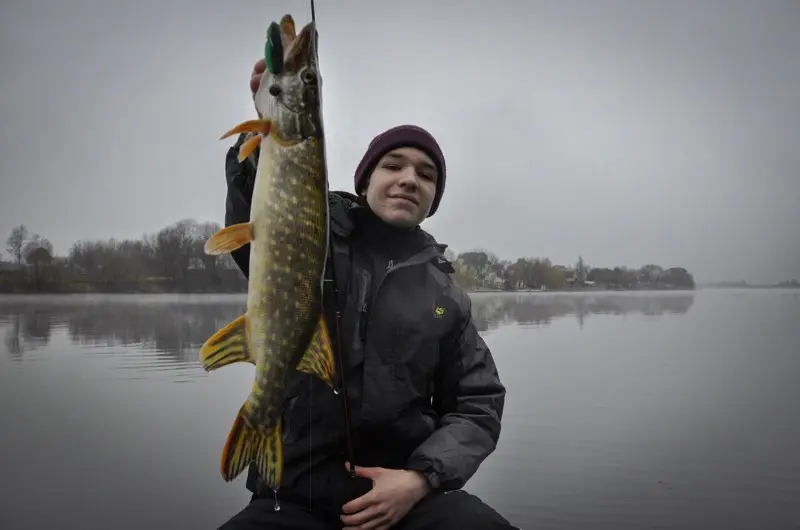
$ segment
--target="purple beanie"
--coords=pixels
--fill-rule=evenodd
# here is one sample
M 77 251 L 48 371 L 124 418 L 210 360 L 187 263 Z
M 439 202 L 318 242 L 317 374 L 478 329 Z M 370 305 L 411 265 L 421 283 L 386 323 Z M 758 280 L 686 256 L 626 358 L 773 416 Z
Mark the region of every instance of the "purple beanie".
M 421 149 L 432 158 L 438 170 L 438 176 L 435 195 L 429 212 L 428 217 L 432 216 L 437 209 L 444 191 L 446 176 L 446 169 L 444 156 L 437 142 L 429 132 L 422 128 L 414 125 L 400 125 L 383 132 L 373 139 L 358 166 L 354 175 L 355 192 L 359 194 L 378 161 L 388 152 L 394 149 L 402 147 L 415 147 Z

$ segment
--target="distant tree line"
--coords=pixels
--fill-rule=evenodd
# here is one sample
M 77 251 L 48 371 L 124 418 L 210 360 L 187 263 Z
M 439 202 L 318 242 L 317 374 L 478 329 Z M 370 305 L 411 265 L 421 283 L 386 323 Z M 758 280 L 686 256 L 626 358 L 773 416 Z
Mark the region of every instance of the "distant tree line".
M 617 289 L 631 290 L 636 289 L 694 289 L 695 283 L 692 274 L 682 267 L 674 267 L 666 268 L 659 265 L 649 264 L 636 269 L 624 266 L 604 267 L 595 267 L 588 265 L 581 256 L 573 266 L 554 264 L 548 258 L 518 257 L 516 261 L 502 260 L 492 253 L 484 250 L 474 250 L 457 254 L 451 252 L 448 257 L 456 266 L 456 278 L 462 286 L 475 290 L 504 290 L 508 291 L 533 290 L 596 289 L 600 290 Z
M 800 288 L 800 281 L 796 279 L 781 281 L 774 284 L 752 284 L 743 280 L 735 281 L 707 282 L 702 287 L 717 288 L 730 288 L 734 289 L 741 288 L 754 288 L 759 289 L 768 288 L 793 288 L 797 289 Z
M 24 224 L 14 228 L 7 240 L 6 250 L 13 260 L 0 263 L 0 292 L 38 292 L 61 293 L 98 292 L 139 293 L 182 292 L 246 292 L 247 282 L 229 255 L 209 256 L 204 253 L 203 247 L 207 239 L 220 228 L 219 224 L 185 219 L 137 240 L 104 240 L 75 242 L 66 256 L 55 256 L 51 243 L 39 234 L 29 232 Z M 573 266 L 553 264 L 548 258 L 518 258 L 514 261 L 502 260 L 487 250 L 473 250 L 456 254 L 448 249 L 447 256 L 456 268 L 455 279 L 468 290 L 501 290 L 505 291 L 585 289 L 694 289 L 695 283 L 692 275 L 683 267 L 666 268 L 652 263 L 633 269 L 624 266 L 604 267 L 591 267 L 580 256 Z
M 97 292 L 120 293 L 201 292 L 245 292 L 248 284 L 229 255 L 209 256 L 202 251 L 205 241 L 221 227 L 216 223 L 201 223 L 186 219 L 135 240 L 116 240 L 79 241 L 73 244 L 67 256 L 55 256 L 50 241 L 37 234 L 30 234 L 24 224 L 14 228 L 7 241 L 7 250 L 13 261 L 0 264 L 0 292 L 39 292 L 62 293 Z

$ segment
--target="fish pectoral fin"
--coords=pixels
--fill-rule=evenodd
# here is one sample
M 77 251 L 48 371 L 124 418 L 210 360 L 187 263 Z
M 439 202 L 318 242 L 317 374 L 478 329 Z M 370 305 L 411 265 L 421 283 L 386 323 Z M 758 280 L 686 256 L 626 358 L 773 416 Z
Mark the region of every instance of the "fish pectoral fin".
M 224 139 L 233 135 L 248 132 L 258 133 L 262 135 L 267 135 L 271 128 L 271 123 L 269 120 L 261 119 L 254 119 L 252 120 L 248 120 L 240 123 L 222 135 L 220 139 Z
M 260 430 L 250 427 L 244 418 L 243 407 L 239 412 L 234 422 L 223 449 L 221 463 L 221 474 L 226 482 L 232 481 L 248 467 L 250 463 L 254 462 L 264 483 L 273 490 L 278 489 L 282 480 L 283 458 L 282 430 L 279 420 L 274 429 Z
M 204 249 L 205 253 L 209 255 L 217 255 L 225 253 L 229 253 L 249 243 L 254 239 L 253 225 L 249 222 L 230 225 L 213 234 L 205 244 Z
M 328 330 L 324 314 L 322 314 L 319 320 L 313 336 L 305 353 L 297 366 L 297 370 L 308 374 L 315 375 L 324 381 L 332 388 L 334 388 L 335 362 L 332 344 Z
M 200 350 L 200 360 L 203 367 L 207 372 L 238 362 L 250 362 L 255 364 L 255 360 L 251 352 L 247 338 L 247 319 L 246 314 L 238 317 L 219 330 L 204 343 Z
M 238 154 L 238 161 L 242 162 L 254 151 L 258 148 L 260 144 L 262 139 L 262 135 L 255 135 L 250 138 L 241 144 Z

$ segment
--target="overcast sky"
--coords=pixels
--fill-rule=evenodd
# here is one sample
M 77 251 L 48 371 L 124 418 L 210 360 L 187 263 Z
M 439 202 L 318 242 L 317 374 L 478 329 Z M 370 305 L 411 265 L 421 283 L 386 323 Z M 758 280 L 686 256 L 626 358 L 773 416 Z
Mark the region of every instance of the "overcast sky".
M 441 143 L 448 163 L 447 187 L 440 211 L 422 226 L 458 252 L 482 246 L 509 260 L 518 256 L 548 256 L 558 263 L 573 264 L 579 255 L 595 266 L 658 264 L 687 267 L 699 280 L 738 279 L 769 282 L 800 276 L 800 1 L 642 1 L 602 0 L 405 2 L 317 0 L 331 186 L 352 190 L 352 173 L 372 136 L 400 122 L 428 127 Z M 20 222 L 51 240 L 57 253 L 66 253 L 77 238 L 137 237 L 186 217 L 223 222 L 225 201 L 224 156 L 230 142 L 217 140 L 229 127 L 254 116 L 248 86 L 250 68 L 262 53 L 266 25 L 289 11 L 300 26 L 311 17 L 306 0 L 235 1 L 201 0 L 5 0 L 0 5 L 0 233 L 3 239 Z

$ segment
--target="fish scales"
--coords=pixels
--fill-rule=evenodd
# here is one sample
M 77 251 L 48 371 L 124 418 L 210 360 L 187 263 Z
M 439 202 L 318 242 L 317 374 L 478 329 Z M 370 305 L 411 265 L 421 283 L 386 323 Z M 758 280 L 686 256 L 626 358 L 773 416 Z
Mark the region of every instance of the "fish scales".
M 251 246 L 250 278 L 253 296 L 248 296 L 247 313 L 254 316 L 250 322 L 251 340 L 257 351 L 264 351 L 257 361 L 257 376 L 245 415 L 251 426 L 273 427 L 271 422 L 283 398 L 283 375 L 305 350 L 296 351 L 296 345 L 305 344 L 317 325 L 321 304 L 321 293 L 315 288 L 322 274 L 326 254 L 325 239 L 327 202 L 325 194 L 325 174 L 319 172 L 321 143 L 313 139 L 296 146 L 286 147 L 270 140 L 263 142 L 258 171 L 263 173 L 257 180 L 254 188 L 252 217 L 254 237 Z M 265 404 L 267 410 L 261 410 L 261 403 Z M 273 370 L 282 372 L 274 376 Z
M 296 35 L 291 15 L 285 15 L 279 25 L 273 22 L 268 29 L 265 53 L 268 67 L 254 97 L 260 118 L 241 123 L 222 137 L 244 132 L 250 137 L 240 145 L 239 160 L 243 160 L 257 148 L 259 154 L 249 222 L 224 227 L 206 242 L 205 252 L 212 255 L 230 252 L 247 244 L 251 245 L 246 311 L 207 340 L 200 351 L 201 364 L 208 372 L 238 362 L 249 362 L 255 366 L 255 375 L 250 392 L 239 410 L 222 451 L 221 472 L 224 480 L 231 481 L 251 463 L 255 464 L 265 484 L 277 490 L 281 482 L 283 461 L 282 414 L 286 376 L 294 369 L 319 377 L 334 389 L 334 358 L 322 308 L 322 282 L 327 254 L 328 193 L 324 138 L 321 118 L 320 85 L 312 34 L 317 35 L 311 22 Z

